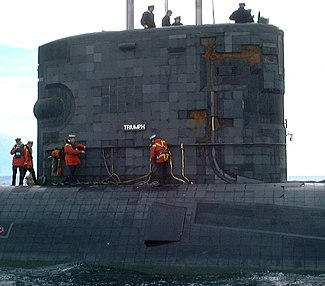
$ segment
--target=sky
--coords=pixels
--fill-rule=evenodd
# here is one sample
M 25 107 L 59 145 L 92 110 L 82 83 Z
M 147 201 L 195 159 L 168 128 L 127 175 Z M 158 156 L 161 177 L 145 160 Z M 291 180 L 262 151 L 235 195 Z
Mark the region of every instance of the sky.
M 37 122 L 32 110 L 37 99 L 37 87 L 38 47 L 54 40 L 81 34 L 105 31 L 120 31 L 126 29 L 126 0 L 58 0 L 54 1 L 36 0 L 1 1 L 0 34 L 0 93 L 1 97 L 0 120 L 0 176 L 11 175 L 11 157 L 9 153 L 16 137 L 21 137 L 25 143 L 29 140 L 37 141 Z M 325 8 L 325 1 L 321 0 L 298 1 L 270 0 L 251 0 L 246 2 L 246 9 L 251 9 L 256 21 L 259 10 L 264 18 L 269 18 L 269 22 L 284 31 L 285 55 L 285 117 L 288 123 L 287 132 L 292 134 L 292 142 L 287 137 L 287 158 L 288 176 L 325 176 L 325 150 L 324 146 L 325 134 L 323 127 L 325 112 L 325 97 L 323 87 L 323 79 L 325 64 L 325 57 L 322 38 L 323 34 L 323 12 Z M 239 1 L 229 0 L 203 0 L 203 24 L 233 23 L 229 19 L 229 15 L 238 8 Z M 161 27 L 161 20 L 165 13 L 165 0 L 135 0 L 134 29 L 141 29 L 140 21 L 141 15 L 151 3 L 155 5 L 154 15 L 157 27 Z M 173 10 L 173 16 L 181 15 L 183 24 L 195 25 L 195 0 L 168 0 L 168 8 Z M 214 1 L 214 14 L 212 7 Z

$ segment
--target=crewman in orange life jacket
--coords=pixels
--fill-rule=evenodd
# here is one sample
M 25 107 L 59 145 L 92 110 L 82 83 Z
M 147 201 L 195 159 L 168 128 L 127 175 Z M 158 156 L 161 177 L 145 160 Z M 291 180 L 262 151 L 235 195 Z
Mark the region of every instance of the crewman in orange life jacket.
M 36 183 L 37 185 L 37 181 L 35 171 L 33 167 L 33 148 L 32 150 L 33 145 L 33 141 L 28 141 L 28 142 L 25 147 L 26 151 L 25 161 L 24 164 L 25 170 L 25 174 L 26 174 L 28 170 L 31 175 L 35 185 Z
M 76 173 L 77 167 L 81 162 L 79 156 L 79 154 L 81 154 L 85 153 L 86 147 L 85 145 L 76 142 L 76 135 L 71 134 L 67 140 L 66 139 L 66 143 L 64 147 L 65 158 L 65 162 L 69 170 L 68 181 L 70 186 L 71 185 L 75 185 L 76 183 Z
M 26 154 L 26 150 L 24 145 L 21 140 L 21 138 L 16 138 L 15 141 L 16 143 L 12 148 L 10 152 L 11 155 L 15 155 L 13 156 L 12 165 L 12 186 L 15 186 L 16 182 L 17 169 L 19 169 L 19 185 L 23 187 L 23 181 L 25 174 L 25 170 L 24 166 Z
M 157 179 L 159 184 L 162 185 L 166 183 L 167 175 L 168 168 L 171 157 L 171 154 L 169 150 L 169 147 L 166 141 L 160 138 L 155 134 L 148 138 L 151 140 L 150 153 L 151 162 L 156 165 L 157 171 Z

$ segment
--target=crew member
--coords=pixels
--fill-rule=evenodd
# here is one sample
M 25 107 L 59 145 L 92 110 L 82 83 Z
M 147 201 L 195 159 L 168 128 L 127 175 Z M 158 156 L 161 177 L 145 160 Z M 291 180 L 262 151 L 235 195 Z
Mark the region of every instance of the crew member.
M 54 168 L 56 168 L 55 174 L 60 177 L 62 176 L 62 161 L 64 148 L 59 149 L 59 148 L 56 147 L 51 153 L 52 154 L 48 157 L 51 158 L 52 158 L 52 165 L 51 163 L 52 172 L 54 172 Z
M 145 29 L 154 28 L 156 27 L 154 19 L 153 9 L 154 11 L 154 5 L 150 5 L 149 7 L 148 5 L 148 11 L 145 11 L 142 16 L 141 20 L 141 24 Z
M 79 154 L 81 154 L 85 153 L 86 147 L 85 145 L 77 143 L 76 140 L 76 135 L 71 134 L 66 141 L 66 143 L 64 147 L 65 158 L 65 162 L 68 168 L 69 173 L 68 176 L 68 181 L 69 185 L 73 186 L 77 183 L 76 176 L 77 167 L 81 162 L 79 156 Z
M 173 26 L 178 25 L 183 25 L 181 22 L 181 16 L 178 16 L 174 18 L 174 23 L 172 24 Z
M 247 23 L 254 22 L 253 18 L 250 11 L 252 10 L 245 10 L 245 3 L 239 3 L 239 8 L 230 15 L 229 19 L 235 21 L 235 23 Z
M 10 154 L 13 155 L 12 166 L 12 186 L 15 186 L 16 182 L 17 168 L 19 171 L 19 185 L 23 187 L 23 181 L 25 173 L 24 165 L 25 161 L 26 152 L 25 147 L 21 140 L 21 138 L 16 138 L 15 140 L 16 144 L 11 148 Z
M 167 175 L 168 168 L 171 157 L 171 154 L 169 150 L 169 147 L 166 141 L 158 137 L 154 134 L 149 139 L 151 140 L 150 153 L 151 162 L 156 165 L 157 171 L 157 176 L 158 184 L 162 185 L 166 183 Z
M 166 14 L 163 18 L 162 20 L 162 24 L 163 28 L 165 26 L 171 26 L 170 19 L 171 14 L 172 16 L 172 12 L 171 10 L 167 10 Z
M 26 174 L 28 170 L 31 175 L 35 185 L 36 183 L 37 185 L 37 181 L 34 168 L 33 167 L 33 151 L 32 149 L 33 145 L 33 141 L 28 141 L 25 147 L 26 153 L 24 165 L 25 170 L 25 174 Z

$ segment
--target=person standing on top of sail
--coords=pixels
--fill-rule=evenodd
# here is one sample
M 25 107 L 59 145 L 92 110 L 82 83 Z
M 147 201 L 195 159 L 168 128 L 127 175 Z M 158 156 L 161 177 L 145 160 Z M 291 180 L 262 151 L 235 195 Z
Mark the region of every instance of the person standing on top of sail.
M 142 16 L 141 20 L 141 24 L 145 29 L 154 28 L 156 27 L 154 19 L 153 9 L 154 11 L 154 5 L 150 5 L 149 7 L 148 5 L 148 11 L 145 11 Z
M 179 25 L 183 25 L 181 22 L 181 16 L 178 16 L 174 18 L 174 23 L 172 25 L 174 26 Z
M 167 178 L 167 172 L 169 164 L 171 158 L 171 154 L 169 150 L 169 147 L 166 141 L 160 138 L 155 134 L 149 138 L 151 142 L 150 150 L 150 154 L 151 162 L 156 166 L 157 170 L 157 176 L 158 184 L 163 186 L 166 182 Z
M 165 26 L 171 26 L 170 19 L 171 14 L 172 16 L 172 12 L 171 10 L 167 10 L 166 14 L 163 18 L 162 20 L 162 24 L 163 28 Z
M 252 10 L 245 10 L 245 3 L 239 3 L 239 8 L 230 15 L 229 19 L 235 21 L 235 23 L 247 23 L 254 22 L 253 18 L 250 12 Z

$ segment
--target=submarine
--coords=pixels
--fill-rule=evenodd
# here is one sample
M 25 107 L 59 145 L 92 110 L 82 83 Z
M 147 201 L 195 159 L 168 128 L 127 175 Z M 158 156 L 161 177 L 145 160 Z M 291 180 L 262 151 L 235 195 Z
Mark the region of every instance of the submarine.
M 213 273 L 217 272 L 259 271 L 325 272 L 325 183 L 287 182 L 286 142 L 286 121 L 284 117 L 285 74 L 284 69 L 284 32 L 271 24 L 246 23 L 183 26 L 84 34 L 57 40 L 39 47 L 38 72 L 38 99 L 33 109 L 38 123 L 37 171 L 44 184 L 24 187 L 0 187 L 0 263 L 93 263 L 126 269 L 166 273 L 183 272 Z M 53 150 L 62 148 L 67 134 L 75 133 L 79 141 L 88 147 L 78 171 L 79 185 L 70 188 L 64 185 L 66 171 L 63 159 L 51 156 Z M 150 137 L 154 132 L 171 144 L 172 163 L 167 185 L 155 186 L 149 157 Z

